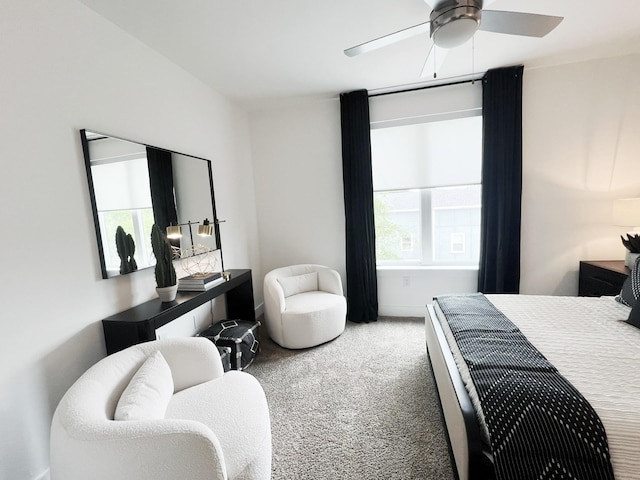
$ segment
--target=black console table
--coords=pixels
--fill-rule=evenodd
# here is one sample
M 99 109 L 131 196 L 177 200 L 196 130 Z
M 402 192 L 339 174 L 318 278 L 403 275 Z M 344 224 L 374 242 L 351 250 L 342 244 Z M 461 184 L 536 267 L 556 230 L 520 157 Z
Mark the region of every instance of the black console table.
M 157 298 L 111 316 L 102 320 L 107 352 L 109 354 L 119 351 L 132 345 L 156 339 L 156 329 L 176 319 L 203 304 L 225 293 L 227 318 L 255 321 L 255 313 L 251 269 L 241 269 L 239 270 L 227 270 L 230 276 L 229 280 L 223 282 L 203 292 L 178 292 L 176 300 L 170 303 L 163 303 Z

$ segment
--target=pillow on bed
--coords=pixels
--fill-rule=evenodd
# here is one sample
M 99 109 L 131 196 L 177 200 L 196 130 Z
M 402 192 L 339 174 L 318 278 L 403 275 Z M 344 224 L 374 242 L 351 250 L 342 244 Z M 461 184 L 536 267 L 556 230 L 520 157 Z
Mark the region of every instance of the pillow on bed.
M 627 324 L 628 323 L 638 328 L 640 328 L 640 302 L 636 302 L 636 305 L 633 307 L 627 320 Z
M 640 267 L 639 269 L 640 256 L 636 260 L 630 275 L 626 278 L 622 288 L 620 294 L 615 297 L 615 300 L 623 304 L 633 308 L 640 297 Z
M 625 305 L 633 308 L 637 302 L 637 298 L 635 297 L 633 291 L 632 286 L 631 275 L 625 279 L 621 291 L 615 298 L 615 300 Z

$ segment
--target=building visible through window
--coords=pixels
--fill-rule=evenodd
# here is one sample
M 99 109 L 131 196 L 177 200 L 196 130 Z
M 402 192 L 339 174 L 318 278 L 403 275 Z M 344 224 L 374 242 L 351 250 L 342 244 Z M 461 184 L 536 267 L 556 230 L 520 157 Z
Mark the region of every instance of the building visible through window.
M 451 246 L 450 253 L 465 253 L 465 233 L 451 233 Z

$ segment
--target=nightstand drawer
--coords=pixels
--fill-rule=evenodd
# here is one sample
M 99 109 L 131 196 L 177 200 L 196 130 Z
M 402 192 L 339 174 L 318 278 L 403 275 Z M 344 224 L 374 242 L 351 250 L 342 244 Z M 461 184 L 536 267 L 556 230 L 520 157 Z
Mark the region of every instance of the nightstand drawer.
M 596 261 L 590 262 L 580 261 L 579 284 L 579 296 L 592 296 L 615 295 L 619 294 L 623 284 L 628 275 L 628 270 L 624 266 L 624 261 Z

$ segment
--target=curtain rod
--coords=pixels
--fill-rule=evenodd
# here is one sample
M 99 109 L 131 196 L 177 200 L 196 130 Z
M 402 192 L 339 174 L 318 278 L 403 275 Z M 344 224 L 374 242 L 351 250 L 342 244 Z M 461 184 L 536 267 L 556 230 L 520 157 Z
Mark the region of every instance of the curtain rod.
M 380 88 L 371 90 L 368 94 L 369 98 L 374 97 L 387 95 L 427 89 L 444 86 L 449 86 L 468 83 L 472 83 L 483 78 L 486 72 L 479 73 L 448 78 L 441 83 L 436 80 L 434 81 L 423 82 L 422 84 L 415 84 L 412 86 L 399 86 Z

